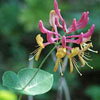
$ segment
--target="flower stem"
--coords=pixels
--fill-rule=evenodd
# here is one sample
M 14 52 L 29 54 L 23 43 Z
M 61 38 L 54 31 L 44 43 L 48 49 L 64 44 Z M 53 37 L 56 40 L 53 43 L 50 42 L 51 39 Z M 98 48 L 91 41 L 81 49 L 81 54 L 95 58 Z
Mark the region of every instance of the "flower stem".
M 30 81 L 24 86 L 22 90 L 24 90 L 31 82 L 35 77 L 44 63 L 49 56 L 54 50 L 56 47 L 57 46 L 54 46 L 47 55 L 43 60 L 39 66 L 39 68 L 38 69 L 32 77 Z M 20 100 L 20 99 L 19 98 L 19 100 Z
M 22 96 L 21 94 L 18 99 L 19 100 L 21 100 Z

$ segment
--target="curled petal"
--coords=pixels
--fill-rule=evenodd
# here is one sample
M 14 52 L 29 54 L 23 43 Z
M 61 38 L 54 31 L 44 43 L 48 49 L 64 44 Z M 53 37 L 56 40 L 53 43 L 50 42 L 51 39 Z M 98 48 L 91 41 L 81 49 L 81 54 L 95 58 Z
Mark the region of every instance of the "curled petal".
M 55 43 L 53 42 L 59 39 L 58 35 L 59 37 L 59 34 L 55 32 L 47 30 L 44 26 L 42 21 L 40 20 L 39 24 L 40 30 L 41 32 L 47 34 L 47 41 L 51 43 Z M 57 38 L 53 38 L 53 35 L 57 36 L 55 37 Z
M 83 34 L 84 39 L 85 38 L 87 38 L 91 37 L 94 31 L 95 25 L 93 24 L 90 29 L 89 29 L 87 33 Z
M 64 32 L 67 32 L 67 29 L 66 26 L 67 28 L 66 23 L 63 19 L 62 23 Z
M 40 20 L 39 24 L 40 30 L 42 33 L 48 34 L 52 34 L 53 36 L 53 34 L 59 36 L 59 34 L 55 32 L 50 31 L 45 28 L 42 21 Z
M 78 44 L 80 44 L 86 42 L 90 40 L 92 35 L 94 31 L 95 25 L 93 24 L 89 30 L 87 30 L 89 31 L 85 33 L 81 33 L 80 38 L 78 40 Z
M 55 23 L 55 19 L 56 17 L 58 21 L 59 19 L 59 18 L 57 14 L 56 14 L 54 10 L 52 10 L 50 11 L 50 15 L 49 22 L 50 24 L 53 28 L 56 33 L 58 33 L 56 24 Z
M 55 24 L 55 18 L 56 14 L 54 10 L 51 10 L 50 13 L 49 18 L 49 22 L 51 26 L 54 26 Z M 57 16 L 57 18 L 58 18 L 58 17 Z
M 66 23 L 60 13 L 59 8 L 58 10 L 58 5 L 57 0 L 54 0 L 54 5 L 55 11 L 59 17 L 62 23 L 63 28 L 64 32 L 67 32 Z
M 70 33 L 82 28 L 83 28 L 87 25 L 89 17 L 88 19 L 88 16 L 89 12 L 84 12 L 81 17 L 79 21 L 77 23 L 76 19 L 73 19 L 73 23 L 72 24 L 68 29 L 68 33 Z
M 40 31 L 43 33 L 47 33 L 48 30 L 44 27 L 43 23 L 40 19 L 39 23 Z
M 63 28 L 63 27 L 59 22 L 59 20 L 56 16 L 55 18 L 55 23 L 58 27 Z
M 72 30 L 76 30 L 76 19 L 75 18 L 73 19 Z
M 77 23 L 77 27 L 78 29 L 83 28 L 87 25 L 89 17 L 88 19 L 88 16 L 89 12 L 87 11 L 88 12 L 84 12 L 84 16 L 82 20 L 81 18 Z
M 85 42 L 89 41 L 94 31 L 95 25 L 93 24 L 89 30 L 89 31 L 85 33 L 81 33 L 80 36 L 78 34 L 78 39 L 77 40 L 73 40 L 78 44 L 81 44 Z
M 73 22 L 71 26 L 71 27 L 68 28 L 68 33 L 76 31 L 76 19 L 74 17 Z
M 62 17 L 58 8 L 58 4 L 56 0 L 54 0 L 54 5 L 55 11 L 61 20 L 62 22 L 64 19 Z
M 54 43 L 54 37 L 53 39 L 52 34 L 47 34 L 47 41 L 51 43 Z
M 87 12 L 83 12 L 81 17 L 79 21 L 76 23 L 79 23 L 77 24 L 82 23 L 83 19 L 84 21 L 84 17 L 86 13 Z

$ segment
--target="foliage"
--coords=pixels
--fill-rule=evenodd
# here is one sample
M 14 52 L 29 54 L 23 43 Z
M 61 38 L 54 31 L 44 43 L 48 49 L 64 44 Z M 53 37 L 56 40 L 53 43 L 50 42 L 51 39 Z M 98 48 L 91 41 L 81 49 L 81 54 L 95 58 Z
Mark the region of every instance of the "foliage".
M 49 73 L 42 70 L 39 70 L 39 71 L 37 75 L 36 74 L 36 73 L 38 70 L 39 69 L 33 68 L 27 68 L 20 70 L 16 76 L 16 73 L 9 71 L 4 73 L 3 78 L 3 85 L 9 88 L 9 89 L 13 89 L 13 90 L 18 92 L 19 93 L 30 95 L 37 95 L 42 94 L 50 90 L 52 86 L 53 82 L 53 75 Z M 36 76 L 34 77 L 35 74 Z

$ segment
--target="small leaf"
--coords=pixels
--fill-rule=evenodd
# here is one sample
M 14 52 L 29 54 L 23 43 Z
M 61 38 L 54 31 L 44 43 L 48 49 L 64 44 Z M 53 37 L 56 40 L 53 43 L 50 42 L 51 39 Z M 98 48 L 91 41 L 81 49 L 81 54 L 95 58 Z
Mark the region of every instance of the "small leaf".
M 14 72 L 10 71 L 5 72 L 2 79 L 3 79 L 3 85 L 13 90 L 18 92 L 19 93 L 25 94 L 28 95 L 35 95 L 42 94 L 50 90 L 52 86 L 53 82 L 53 75 L 45 71 L 41 70 L 40 69 L 38 73 L 33 80 L 29 83 L 25 89 L 23 89 L 26 85 L 31 79 L 38 69 L 34 68 L 26 68 L 21 70 L 20 70 L 17 75 Z

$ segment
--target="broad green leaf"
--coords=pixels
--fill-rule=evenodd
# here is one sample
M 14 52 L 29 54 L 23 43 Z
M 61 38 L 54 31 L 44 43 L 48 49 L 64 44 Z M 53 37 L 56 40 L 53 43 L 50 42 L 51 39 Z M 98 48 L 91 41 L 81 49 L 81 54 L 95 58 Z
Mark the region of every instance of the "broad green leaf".
M 5 72 L 2 79 L 3 79 L 3 85 L 11 89 L 13 89 L 13 90 L 18 92 L 19 93 L 25 94 L 28 95 L 35 95 L 42 94 L 50 90 L 52 86 L 53 82 L 53 75 L 45 71 L 41 70 L 40 69 L 38 73 L 33 80 L 29 83 L 25 89 L 23 89 L 26 85 L 31 79 L 38 69 L 34 68 L 26 68 L 21 70 L 20 70 L 17 75 L 14 72 L 10 71 Z

